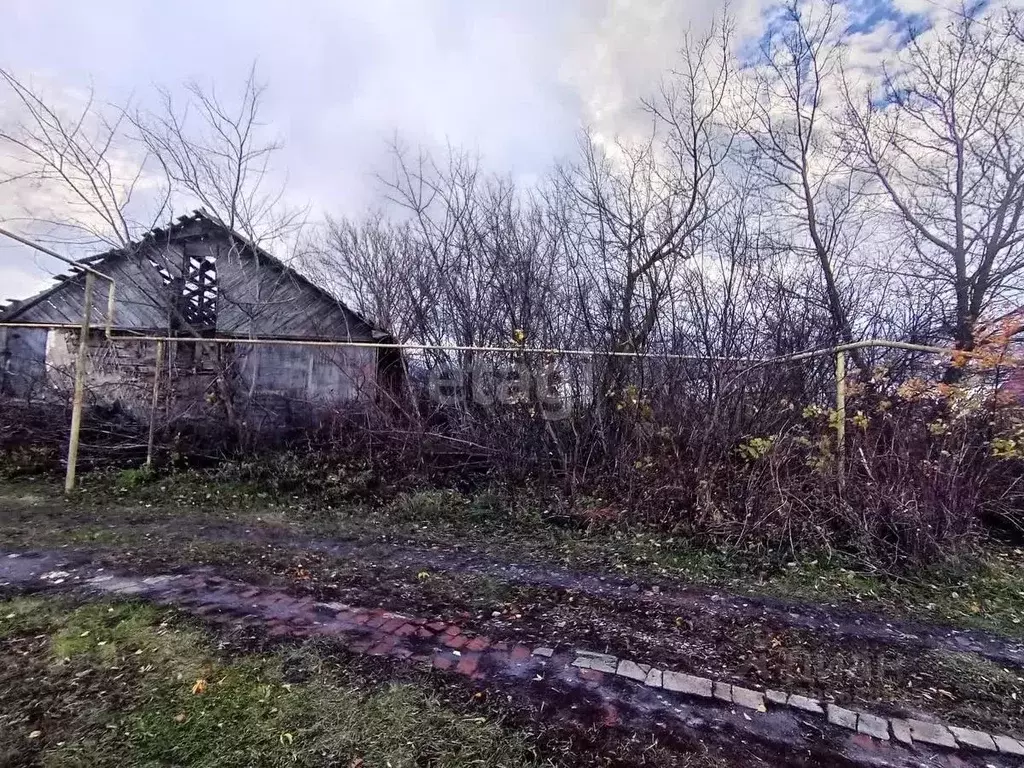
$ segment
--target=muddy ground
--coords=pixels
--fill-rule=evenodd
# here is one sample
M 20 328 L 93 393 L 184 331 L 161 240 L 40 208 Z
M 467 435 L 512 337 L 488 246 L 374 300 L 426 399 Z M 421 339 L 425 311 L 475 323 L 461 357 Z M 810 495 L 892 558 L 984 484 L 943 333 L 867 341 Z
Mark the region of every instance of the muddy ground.
M 752 686 L 774 687 L 899 717 L 932 718 L 1004 733 L 1024 734 L 1024 643 L 1018 638 L 898 619 L 849 607 L 753 596 L 681 583 L 669 578 L 627 577 L 522 553 L 514 559 L 477 536 L 446 547 L 386 531 L 359 530 L 340 537 L 318 535 L 275 514 L 209 510 L 199 514 L 154 506 L 124 504 L 115 509 L 91 504 L 70 506 L 50 498 L 15 493 L 0 499 L 0 544 L 9 551 L 46 550 L 124 574 L 187 573 L 203 566 L 223 577 L 296 596 L 405 613 L 431 621 L 456 622 L 466 630 L 498 641 L 588 649 Z M 617 739 L 648 738 L 679 739 L 693 749 L 694 732 L 670 738 L 654 718 L 633 718 L 617 727 Z M 743 763 L 786 764 L 792 758 L 776 745 L 755 747 L 735 743 Z

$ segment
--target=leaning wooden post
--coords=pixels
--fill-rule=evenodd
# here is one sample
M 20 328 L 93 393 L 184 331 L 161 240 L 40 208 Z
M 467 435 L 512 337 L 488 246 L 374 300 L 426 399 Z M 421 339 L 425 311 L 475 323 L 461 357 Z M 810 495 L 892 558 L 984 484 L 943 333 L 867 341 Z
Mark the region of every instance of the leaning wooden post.
M 841 485 L 844 481 L 845 458 L 846 395 L 845 390 L 846 366 L 846 356 L 845 351 L 836 352 L 835 366 L 836 386 L 836 440 L 837 466 Z
M 85 278 L 84 305 L 76 363 L 72 415 L 67 461 L 65 485 L 65 493 L 70 493 L 74 490 L 84 396 L 84 391 L 88 358 L 88 348 L 94 278 L 92 272 L 87 272 Z
M 147 454 L 145 466 L 149 469 L 152 465 L 155 433 L 156 418 L 160 391 L 160 380 L 164 355 L 164 340 L 157 340 L 155 354 L 155 368 L 153 384 L 147 448 Z

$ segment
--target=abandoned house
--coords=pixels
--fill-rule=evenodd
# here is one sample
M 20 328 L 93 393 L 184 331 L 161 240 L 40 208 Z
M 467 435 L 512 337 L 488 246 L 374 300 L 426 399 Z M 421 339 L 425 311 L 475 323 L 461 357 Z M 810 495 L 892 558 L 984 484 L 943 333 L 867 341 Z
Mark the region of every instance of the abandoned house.
M 158 360 L 161 394 L 159 406 L 169 419 L 227 417 L 242 413 L 253 422 L 275 423 L 336 405 L 371 402 L 384 379 L 393 379 L 402 364 L 394 348 L 302 344 L 297 342 L 392 342 L 390 335 L 372 325 L 314 283 L 200 210 L 166 227 L 153 230 L 130 248 L 111 251 L 80 262 L 115 280 L 115 299 L 110 334 L 106 331 L 108 281 L 94 281 L 86 387 L 89 400 L 142 416 L 149 413 Z M 85 275 L 77 269 L 43 292 L 0 309 L 0 396 L 26 401 L 67 396 L 72 385 L 85 297 Z M 169 337 L 160 352 L 154 337 Z M 245 343 L 256 338 L 273 343 Z

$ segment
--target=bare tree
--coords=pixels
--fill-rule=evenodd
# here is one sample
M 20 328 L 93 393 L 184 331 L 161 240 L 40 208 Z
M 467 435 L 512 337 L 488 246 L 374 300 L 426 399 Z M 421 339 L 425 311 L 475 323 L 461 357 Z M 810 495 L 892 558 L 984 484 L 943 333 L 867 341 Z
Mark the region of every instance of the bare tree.
M 394 224 L 378 211 L 361 221 L 342 218 L 328 218 L 325 238 L 306 259 L 306 268 L 335 295 L 343 298 L 357 311 L 380 327 L 388 329 L 396 338 L 406 339 L 414 338 L 417 332 L 417 324 L 420 282 L 417 278 L 417 250 L 407 226 Z
M 53 194 L 57 210 L 26 210 L 25 218 L 50 228 L 52 238 L 80 245 L 125 247 L 164 216 L 168 208 L 170 188 L 162 168 L 133 133 L 127 109 L 98 102 L 90 90 L 84 101 L 69 99 L 67 105 L 59 105 L 7 71 L 0 69 L 0 81 L 15 106 L 11 126 L 0 126 L 0 146 L 5 146 L 8 166 L 0 170 L 0 181 L 28 182 L 38 186 L 43 194 Z
M 699 39 L 685 38 L 680 67 L 665 78 L 658 95 L 642 104 L 650 120 L 650 134 L 643 140 L 601 142 L 592 134 L 583 135 L 581 160 L 558 171 L 558 205 L 553 209 L 562 222 L 567 294 L 584 344 L 616 353 L 649 351 L 660 335 L 657 331 L 672 304 L 682 264 L 696 253 L 705 227 L 721 202 L 715 192 L 732 143 L 733 133 L 723 129 L 723 106 L 732 73 L 731 27 L 724 20 Z M 603 395 L 614 397 L 621 393 L 627 366 L 621 358 L 611 358 L 599 383 Z
M 828 103 L 830 92 L 837 86 L 841 57 L 843 30 L 839 6 L 831 1 L 821 10 L 795 0 L 784 8 L 782 20 L 762 44 L 761 59 L 743 94 L 750 112 L 742 112 L 742 128 L 756 150 L 754 162 L 780 206 L 781 221 L 796 221 L 798 236 L 784 234 L 786 244 L 798 255 L 807 254 L 817 264 L 823 284 L 824 304 L 829 313 L 836 338 L 847 343 L 855 340 L 850 304 L 851 284 L 848 273 L 843 272 L 863 221 L 859 183 L 848 162 L 848 150 L 835 130 L 833 118 L 835 104 Z M 852 353 L 855 363 L 864 372 L 867 366 L 861 352 Z
M 967 9 L 944 28 L 912 41 L 882 84 L 857 99 L 851 86 L 847 88 L 849 124 L 863 169 L 873 177 L 890 204 L 891 216 L 913 249 L 912 256 L 900 265 L 900 272 L 915 282 L 917 290 L 936 297 L 938 332 L 964 350 L 973 349 L 975 323 L 992 306 L 1004 309 L 1019 302 L 1024 259 L 1022 217 L 1024 210 L 1024 45 L 1011 19 L 975 18 Z
M 167 89 L 159 89 L 161 109 L 155 112 L 137 113 L 132 118 L 145 144 L 167 170 L 177 194 L 197 202 L 227 227 L 240 233 L 254 245 L 278 242 L 293 234 L 306 211 L 283 204 L 285 185 L 271 180 L 271 161 L 282 145 L 277 139 L 268 136 L 262 117 L 266 86 L 259 81 L 253 66 L 235 103 L 225 101 L 212 89 L 206 89 L 194 81 L 186 83 L 187 102 L 180 106 Z

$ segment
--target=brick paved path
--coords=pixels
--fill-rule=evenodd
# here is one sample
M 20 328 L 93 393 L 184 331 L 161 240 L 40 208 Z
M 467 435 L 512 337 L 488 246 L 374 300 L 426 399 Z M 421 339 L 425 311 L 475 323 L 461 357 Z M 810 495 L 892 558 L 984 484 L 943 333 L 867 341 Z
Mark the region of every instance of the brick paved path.
M 647 667 L 630 661 L 565 647 L 550 648 L 500 642 L 464 631 L 457 624 L 392 613 L 382 609 L 321 602 L 226 579 L 205 571 L 144 577 L 109 573 L 91 563 L 88 556 L 63 553 L 0 554 L 0 587 L 32 591 L 61 591 L 139 599 L 180 608 L 217 627 L 247 627 L 281 639 L 329 638 L 353 653 L 387 657 L 466 678 L 470 685 L 499 687 L 515 695 L 528 696 L 569 706 L 558 714 L 585 723 L 655 732 L 666 729 L 686 737 L 728 745 L 740 740 L 812 765 L 928 766 L 1023 766 L 1024 745 L 1013 739 L 912 721 L 903 733 L 904 721 L 893 721 L 893 739 L 889 737 L 889 722 L 866 713 L 858 713 L 778 691 L 762 692 Z

